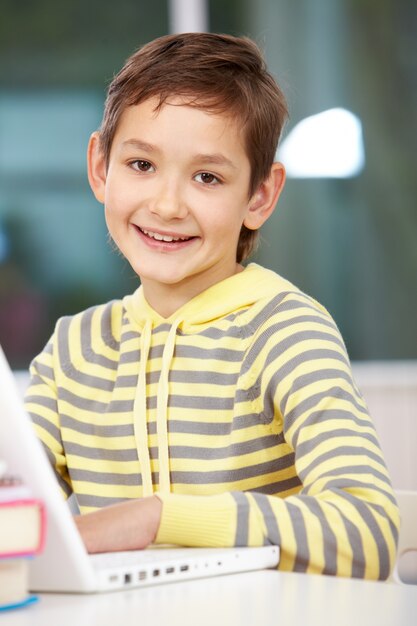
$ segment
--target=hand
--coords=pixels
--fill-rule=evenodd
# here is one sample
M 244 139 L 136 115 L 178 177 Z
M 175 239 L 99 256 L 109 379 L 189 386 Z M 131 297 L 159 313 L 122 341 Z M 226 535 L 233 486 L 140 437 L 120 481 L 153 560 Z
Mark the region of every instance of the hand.
M 144 549 L 155 540 L 160 522 L 162 507 L 161 501 L 154 495 L 146 498 L 130 500 L 117 504 L 108 506 L 88 514 L 75 516 L 75 522 L 88 552 L 93 553 Z

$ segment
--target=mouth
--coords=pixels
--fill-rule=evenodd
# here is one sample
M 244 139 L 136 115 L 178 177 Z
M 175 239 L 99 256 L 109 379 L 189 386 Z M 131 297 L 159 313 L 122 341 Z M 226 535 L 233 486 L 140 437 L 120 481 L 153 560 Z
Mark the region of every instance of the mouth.
M 179 248 L 198 238 L 195 236 L 188 236 L 183 234 L 163 233 L 147 229 L 134 225 L 135 229 L 141 237 L 143 239 L 149 244 L 155 246 L 174 247 Z

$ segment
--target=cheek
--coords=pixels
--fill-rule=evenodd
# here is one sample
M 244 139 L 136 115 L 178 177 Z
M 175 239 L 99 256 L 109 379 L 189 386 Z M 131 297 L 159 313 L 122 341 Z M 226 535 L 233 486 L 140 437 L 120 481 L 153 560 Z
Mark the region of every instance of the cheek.
M 203 225 L 203 231 L 206 235 L 207 239 L 213 244 L 214 243 L 215 248 L 219 253 L 234 249 L 237 244 L 241 230 L 242 222 L 240 219 L 240 214 L 236 213 L 225 215 L 226 211 L 218 216 L 217 215 L 207 223 L 205 229 Z
M 107 206 L 106 205 L 104 213 L 105 221 L 107 228 L 108 232 L 113 240 L 117 243 L 117 238 L 118 240 L 117 233 L 117 222 L 115 223 L 113 212 L 109 210 Z
M 232 198 L 228 197 L 216 203 L 216 206 L 209 206 L 204 216 L 205 221 L 210 229 L 220 232 L 232 235 L 239 234 L 246 214 L 246 204 L 244 198 L 236 195 Z
M 107 185 L 104 205 L 105 207 L 105 217 L 108 227 L 114 228 L 120 226 L 124 221 L 128 220 L 134 209 L 134 194 L 125 187 Z
M 121 211 L 122 207 L 126 206 L 126 192 L 112 185 L 107 185 L 106 189 L 105 198 L 105 204 L 106 212 L 113 213 L 117 213 Z
M 125 230 L 128 218 L 128 213 L 125 208 L 126 206 L 126 200 L 118 194 L 112 194 L 111 190 L 106 190 L 104 215 L 107 228 L 111 236 L 119 246 L 119 235 Z

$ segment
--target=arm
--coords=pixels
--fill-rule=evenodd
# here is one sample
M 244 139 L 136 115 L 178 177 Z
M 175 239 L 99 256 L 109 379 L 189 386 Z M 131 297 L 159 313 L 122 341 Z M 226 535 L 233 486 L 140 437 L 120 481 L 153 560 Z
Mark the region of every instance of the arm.
M 31 364 L 30 369 L 31 381 L 25 396 L 25 407 L 31 417 L 35 431 L 41 442 L 52 466 L 64 496 L 68 497 L 72 494 L 72 489 L 66 463 L 65 454 L 61 438 L 60 425 L 57 403 L 57 391 L 54 372 L 53 336 L 44 349 Z
M 89 514 L 76 516 L 75 521 L 88 552 L 93 553 L 116 551 L 137 550 L 145 548 L 155 540 L 161 517 L 162 503 L 155 495 L 146 498 L 130 500 L 117 504 L 105 507 Z
M 96 552 L 141 549 L 149 545 L 155 538 L 159 524 L 162 505 L 157 496 L 140 499 L 134 499 L 112 505 L 85 515 L 79 515 L 74 518 L 78 529 L 89 552 Z M 64 497 L 68 497 L 72 492 L 72 488 L 61 434 L 61 426 L 57 400 L 58 394 L 55 373 L 55 357 L 54 352 L 55 336 L 53 336 L 41 354 L 36 357 L 30 367 L 31 381 L 25 397 L 25 406 L 31 416 L 36 433 L 41 441 L 61 487 Z
M 387 578 L 394 563 L 399 520 L 397 507 L 375 431 L 364 403 L 353 381 L 350 366 L 342 339 L 331 318 L 319 307 L 304 300 L 290 331 L 281 320 L 270 318 L 266 344 L 258 350 L 259 358 L 265 365 L 262 373 L 261 392 L 266 404 L 273 404 L 275 412 L 274 419 L 280 422 L 285 440 L 294 452 L 295 467 L 302 484 L 300 492 L 285 499 L 254 492 L 237 492 L 205 497 L 170 494 L 158 496 L 163 500 L 162 518 L 156 541 L 198 546 L 219 546 L 276 544 L 281 547 L 280 569 L 370 578 Z M 284 313 L 297 308 L 293 300 Z

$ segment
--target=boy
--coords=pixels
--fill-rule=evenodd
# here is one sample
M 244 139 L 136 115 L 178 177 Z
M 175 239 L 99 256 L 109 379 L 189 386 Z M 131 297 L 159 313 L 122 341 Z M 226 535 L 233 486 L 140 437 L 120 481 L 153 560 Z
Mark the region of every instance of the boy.
M 284 167 L 273 159 L 287 111 L 283 95 L 266 68 L 257 48 L 249 39 L 209 34 L 183 34 L 159 38 L 134 54 L 110 85 L 101 130 L 92 135 L 88 150 L 89 182 L 96 197 L 104 206 L 109 233 L 140 279 L 142 285 L 134 294 L 59 321 L 51 341 L 31 365 L 32 382 L 25 400 L 65 493 L 75 492 L 82 514 L 75 519 L 89 552 L 144 548 L 153 542 L 195 546 L 217 546 L 277 544 L 281 546 L 280 569 L 386 579 L 394 562 L 398 520 L 396 504 L 372 423 L 352 378 L 348 357 L 336 326 L 324 308 L 275 273 L 254 264 L 242 265 L 254 248 L 257 232 L 273 211 L 285 181 Z

